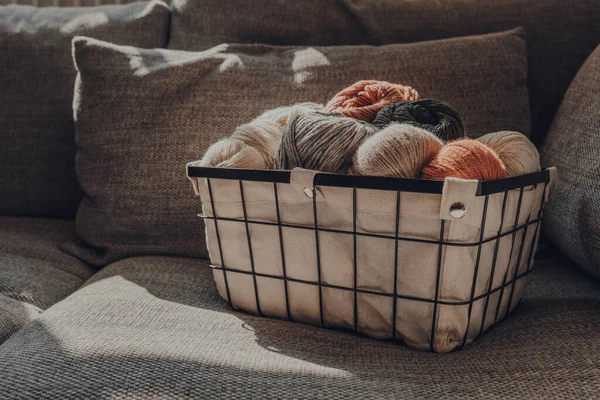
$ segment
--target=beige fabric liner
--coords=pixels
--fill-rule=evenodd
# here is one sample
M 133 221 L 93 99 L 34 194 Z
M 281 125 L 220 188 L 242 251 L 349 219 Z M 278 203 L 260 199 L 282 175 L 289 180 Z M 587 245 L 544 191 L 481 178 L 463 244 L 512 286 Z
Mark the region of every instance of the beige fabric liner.
M 398 240 L 397 295 L 434 301 L 435 296 L 441 222 L 444 218 L 444 240 L 453 243 L 475 243 L 479 241 L 485 198 L 474 196 L 477 182 L 447 178 L 443 195 L 401 192 L 398 237 L 429 240 L 433 243 Z M 526 285 L 527 275 L 517 279 L 514 291 L 511 283 L 518 263 L 518 277 L 531 268 L 537 244 L 532 242 L 539 229 L 535 224 L 482 244 L 474 297 L 484 296 L 473 303 L 469 322 L 469 305 L 437 304 L 433 351 L 448 352 L 461 345 L 468 326 L 467 344 L 479 335 L 492 271 L 495 245 L 499 245 L 484 325 L 486 331 L 494 322 L 497 305 L 501 300 L 498 322 L 511 312 L 521 299 Z M 206 233 L 212 266 L 225 266 L 232 306 L 252 314 L 258 314 L 252 275 L 229 271 L 252 271 L 239 180 L 210 179 L 215 211 L 211 206 L 207 179 L 191 178 L 197 194 L 201 196 L 204 215 L 238 220 L 217 222 L 223 255 L 219 251 L 213 218 L 206 220 Z M 356 232 L 389 236 L 393 238 L 356 236 L 357 289 L 394 294 L 394 276 L 396 191 L 356 189 Z M 316 189 L 317 219 L 319 228 L 341 230 L 349 233 L 318 231 L 322 283 L 354 289 L 353 197 L 351 188 L 320 187 Z M 470 302 L 478 246 L 451 246 L 443 245 L 438 300 L 444 302 Z M 281 232 L 287 278 L 318 283 L 317 255 L 315 230 L 283 226 Z M 291 184 L 277 184 L 281 223 L 309 228 L 314 228 L 313 200 L 306 195 L 304 188 L 311 188 L 315 172 L 297 169 L 292 172 Z M 417 349 L 430 350 L 430 343 L 434 302 L 399 298 L 396 305 L 396 338 Z M 357 327 L 359 332 L 373 338 L 388 339 L 393 337 L 393 298 L 358 292 L 357 297 Z M 255 272 L 283 278 L 279 226 L 248 223 Z M 354 291 L 322 287 L 323 317 L 326 328 L 354 329 Z M 278 221 L 273 183 L 243 181 L 247 220 L 274 223 Z M 287 281 L 290 315 L 294 321 L 320 325 L 319 287 L 315 285 Z M 496 237 L 502 224 L 502 234 L 514 230 L 520 189 L 509 191 L 503 222 L 501 216 L 504 193 L 489 195 L 483 240 Z M 261 313 L 265 316 L 287 319 L 284 280 L 257 276 L 256 281 Z M 544 194 L 544 184 L 525 188 L 517 226 L 522 227 L 537 219 Z M 466 215 L 461 219 L 452 218 L 448 206 L 457 201 L 466 204 Z M 220 296 L 228 300 L 222 269 L 213 271 Z M 525 241 L 519 263 L 519 253 L 525 233 Z M 502 290 L 493 290 L 502 287 L 505 278 L 509 284 Z

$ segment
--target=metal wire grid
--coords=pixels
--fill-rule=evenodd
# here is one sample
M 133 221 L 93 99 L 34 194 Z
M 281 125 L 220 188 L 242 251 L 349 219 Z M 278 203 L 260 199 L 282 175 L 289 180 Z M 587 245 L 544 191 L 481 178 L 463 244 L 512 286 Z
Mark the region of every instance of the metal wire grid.
M 488 187 L 479 188 L 478 194 L 485 197 L 478 241 L 469 243 L 449 242 L 444 240 L 445 220 L 440 220 L 439 241 L 399 236 L 401 193 L 406 192 L 431 192 L 426 186 L 410 185 L 410 180 L 397 180 L 396 186 L 403 186 L 396 190 L 395 236 L 358 232 L 356 228 L 356 199 L 357 187 L 352 187 L 353 207 L 353 230 L 349 231 L 324 228 L 319 226 L 317 208 L 317 186 L 312 187 L 313 227 L 281 223 L 281 217 L 277 184 L 286 182 L 268 175 L 249 175 L 252 181 L 272 182 L 276 209 L 277 223 L 248 219 L 244 194 L 244 179 L 238 179 L 243 211 L 243 220 L 216 216 L 211 178 L 226 179 L 235 179 L 234 176 L 243 174 L 224 174 L 204 168 L 190 167 L 188 171 L 189 176 L 206 178 L 213 216 L 198 215 L 205 220 L 213 220 L 219 253 L 222 266 L 211 265 L 212 269 L 222 271 L 228 302 L 233 309 L 227 276 L 228 272 L 251 275 L 253 279 L 254 293 L 258 315 L 264 316 L 260 306 L 257 277 L 271 278 L 283 281 L 287 316 L 290 321 L 294 320 L 290 311 L 288 288 L 289 282 L 318 286 L 320 323 L 321 327 L 326 328 L 323 310 L 323 287 L 353 292 L 353 331 L 358 333 L 358 309 L 357 298 L 359 293 L 393 298 L 392 307 L 392 338 L 394 342 L 402 342 L 397 337 L 396 321 L 398 300 L 409 300 L 434 304 L 429 344 L 430 350 L 434 352 L 434 338 L 439 305 L 458 306 L 468 305 L 468 314 L 467 327 L 461 344 L 457 349 L 465 346 L 470 325 L 473 303 L 485 298 L 482 322 L 478 330 L 477 338 L 483 333 L 491 295 L 500 292 L 492 325 L 498 323 L 503 296 L 508 295 L 508 301 L 504 316 L 509 312 L 517 282 L 532 272 L 533 252 L 537 238 L 545 195 L 542 196 L 539 212 L 534 218 L 529 214 L 524 224 L 518 226 L 525 187 L 533 185 L 535 190 L 542 182 L 546 193 L 548 182 L 548 175 L 545 171 L 518 179 L 513 178 L 488 183 Z M 435 291 L 433 299 L 424 298 L 399 294 L 397 289 L 398 267 L 398 248 L 402 241 L 436 244 L 438 248 Z M 357 236 L 381 238 L 394 240 L 394 294 L 357 288 Z M 469 301 L 444 301 L 439 299 L 440 281 L 443 251 L 445 246 L 455 246 L 478 247 Z M 329 284 L 322 282 L 321 267 L 321 258 L 319 232 L 329 232 L 353 235 L 353 288 Z M 318 282 L 288 277 L 286 272 L 285 249 L 282 232 L 282 227 L 313 230 L 315 237 Z M 282 272 L 282 276 L 258 273 L 255 269 L 250 227 L 251 223 L 278 227 Z M 227 268 L 221 242 L 218 225 L 218 221 L 233 221 L 245 224 L 246 236 L 250 259 L 251 272 Z M 482 245 L 495 240 L 489 285 L 483 294 L 475 296 Z M 503 192 L 500 226 L 495 236 L 484 239 L 484 234 L 490 194 Z M 501 238 L 512 234 L 510 255 L 501 286 L 492 289 L 498 252 Z M 509 191 L 519 188 L 519 195 L 513 229 L 502 233 Z M 517 260 L 512 276 L 509 276 L 511 261 L 515 252 L 516 235 L 522 231 L 522 239 L 517 251 Z M 524 249 L 528 230 L 531 225 L 536 225 L 529 249 Z M 343 178 L 335 183 L 329 176 L 329 186 L 349 187 L 347 179 Z M 526 270 L 519 274 L 522 256 L 527 253 Z M 384 186 L 393 182 L 392 178 L 386 178 Z M 510 293 L 504 293 L 510 286 Z M 388 186 L 382 190 L 391 190 Z

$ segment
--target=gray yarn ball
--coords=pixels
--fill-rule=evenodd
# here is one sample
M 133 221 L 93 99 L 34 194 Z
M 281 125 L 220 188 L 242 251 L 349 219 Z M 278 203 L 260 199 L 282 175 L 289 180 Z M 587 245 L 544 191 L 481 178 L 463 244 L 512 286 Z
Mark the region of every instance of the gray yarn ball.
M 289 170 L 298 167 L 325 172 L 343 174 L 347 173 L 353 163 L 352 159 L 359 146 L 368 138 L 378 131 L 376 127 L 368 123 L 338 114 L 315 113 L 302 114 L 295 118 L 286 128 L 282 136 L 281 142 L 275 156 L 275 168 Z
M 444 141 L 449 141 L 461 138 L 465 136 L 465 132 L 463 123 L 459 113 L 446 103 L 432 99 L 419 100 L 400 103 L 395 103 L 387 106 L 379 111 L 372 123 L 379 128 L 383 128 L 392 123 L 402 123 L 412 125 L 426 130 L 432 133 Z

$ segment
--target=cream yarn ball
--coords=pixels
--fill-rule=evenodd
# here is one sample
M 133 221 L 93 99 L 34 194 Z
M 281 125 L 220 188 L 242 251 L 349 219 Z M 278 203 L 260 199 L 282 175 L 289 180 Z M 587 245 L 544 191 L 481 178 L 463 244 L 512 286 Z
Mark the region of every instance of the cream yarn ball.
M 279 107 L 265 112 L 249 123 L 237 127 L 232 135 L 213 144 L 207 151 L 198 165 L 203 166 L 223 168 L 258 169 L 274 169 L 274 157 L 280 142 L 282 134 L 288 123 L 299 115 L 325 109 L 323 105 L 315 103 L 299 103 L 294 105 L 285 107 Z
M 273 169 L 274 165 L 274 155 L 280 141 L 282 129 L 278 123 L 265 119 L 242 125 L 238 127 L 230 137 L 221 140 L 210 146 L 199 165 L 204 166 L 223 168 L 262 169 Z
M 512 131 L 500 131 L 487 134 L 477 139 L 480 142 L 494 150 L 505 165 L 508 177 L 517 176 L 529 173 L 537 172 L 541 170 L 540 163 L 540 157 L 537 149 L 529 139 L 524 135 L 518 132 Z
M 359 147 L 354 157 L 352 172 L 356 175 L 381 176 L 400 178 L 418 178 L 423 167 L 431 161 L 443 146 L 443 142 L 430 132 L 416 126 L 405 124 L 393 123 L 369 138 Z
M 324 112 L 325 108 L 322 104 L 307 102 L 303 103 L 298 103 L 291 106 L 287 106 L 279 107 L 266 111 L 251 122 L 254 122 L 260 120 L 268 120 L 276 122 L 284 129 L 296 116 L 313 112 Z

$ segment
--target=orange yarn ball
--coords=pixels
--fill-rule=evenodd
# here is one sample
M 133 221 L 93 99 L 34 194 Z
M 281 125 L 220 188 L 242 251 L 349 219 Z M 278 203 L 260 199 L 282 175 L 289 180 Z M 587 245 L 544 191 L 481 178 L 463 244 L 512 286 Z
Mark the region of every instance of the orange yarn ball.
M 480 142 L 470 139 L 462 139 L 445 144 L 436 156 L 421 172 L 421 179 L 438 180 L 443 180 L 447 177 L 453 177 L 465 179 L 474 179 L 480 181 L 487 181 L 506 178 L 507 176 L 506 168 L 498 156 L 492 149 Z
M 337 94 L 330 100 L 326 106 L 328 112 L 340 113 L 346 116 L 370 122 L 374 119 L 376 115 L 381 109 L 390 104 L 395 103 L 417 100 L 419 96 L 417 91 L 411 87 L 384 81 L 368 80 L 364 80 L 355 83 Z

